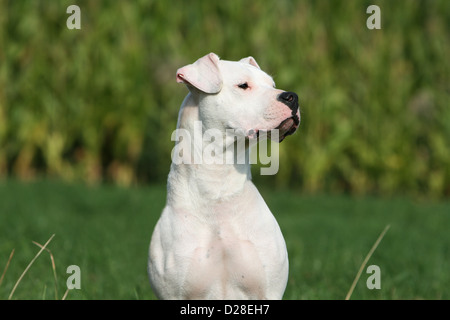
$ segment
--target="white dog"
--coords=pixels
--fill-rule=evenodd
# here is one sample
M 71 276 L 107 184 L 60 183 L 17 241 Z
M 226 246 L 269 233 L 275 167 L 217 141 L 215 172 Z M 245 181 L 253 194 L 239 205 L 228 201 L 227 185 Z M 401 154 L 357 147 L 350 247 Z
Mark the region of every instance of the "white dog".
M 250 163 L 194 163 L 185 161 L 178 164 L 172 163 L 168 179 L 166 205 L 152 235 L 149 254 L 148 271 L 151 285 L 158 298 L 165 299 L 282 299 L 288 277 L 288 257 L 285 242 L 277 222 L 259 192 L 251 181 Z M 249 145 L 258 138 L 259 133 L 278 128 L 279 142 L 297 130 L 300 120 L 297 94 L 276 89 L 273 79 L 259 68 L 255 60 L 251 57 L 236 61 L 220 60 L 216 54 L 210 53 L 191 64 L 179 69 L 176 74 L 177 82 L 186 84 L 190 92 L 185 99 L 180 109 L 177 127 L 195 136 L 194 127 L 200 120 L 202 132 L 214 128 L 222 133 L 223 140 L 213 142 L 204 136 L 196 139 L 177 139 L 178 145 L 192 151 L 190 155 L 182 154 L 185 160 L 202 153 L 205 143 L 220 143 L 219 149 L 227 156 L 236 157 L 236 145 L 240 141 L 245 141 L 245 157 L 248 161 Z M 231 138 L 227 132 L 231 129 L 238 134 Z

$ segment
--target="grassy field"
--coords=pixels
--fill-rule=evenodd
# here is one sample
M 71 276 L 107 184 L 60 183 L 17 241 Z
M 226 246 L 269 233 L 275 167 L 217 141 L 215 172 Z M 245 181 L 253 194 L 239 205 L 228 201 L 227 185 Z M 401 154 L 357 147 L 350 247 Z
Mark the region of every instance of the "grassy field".
M 56 287 L 49 253 L 44 251 L 34 263 L 19 284 L 11 299 L 61 299 L 66 290 L 67 266 L 78 265 L 81 270 L 81 290 L 70 290 L 66 299 L 154 299 L 146 275 L 147 251 L 151 233 L 165 201 L 165 185 L 127 189 L 109 186 L 91 187 L 44 181 L 27 184 L 14 181 L 2 181 L 0 185 L 0 272 L 2 273 L 12 250 L 16 249 L 0 286 L 0 299 L 7 299 L 15 283 L 39 249 L 32 241 L 43 244 L 55 233 L 48 247 L 55 259 L 57 279 Z M 450 299 L 450 202 L 419 202 L 404 198 L 356 198 L 345 196 L 310 196 L 293 191 L 271 191 L 262 188 L 261 192 L 280 223 L 287 243 L 290 260 L 290 276 L 284 299 L 344 299 L 365 256 L 386 225 L 392 225 L 368 263 L 378 265 L 381 271 L 381 290 L 369 290 L 365 285 L 369 275 L 364 271 L 351 299 Z
M 381 267 L 381 290 L 368 290 L 365 269 L 353 293 L 352 299 L 450 299 L 450 115 L 449 100 L 450 4 L 449 0 L 375 1 L 381 11 L 381 30 L 370 30 L 366 27 L 367 9 L 374 1 L 305 0 L 301 1 L 179 1 L 37 0 L 33 1 L 0 1 L 0 188 L 0 299 L 7 299 L 24 270 L 40 249 L 34 242 L 43 244 L 54 234 L 47 251 L 43 251 L 18 284 L 11 299 L 61 299 L 66 292 L 67 266 L 78 265 L 81 271 L 81 289 L 68 292 L 67 299 L 154 299 L 146 274 L 147 252 L 151 234 L 165 202 L 165 182 L 173 143 L 169 141 L 176 124 L 179 106 L 188 90 L 174 80 L 177 69 L 212 51 L 225 60 L 237 60 L 250 55 L 276 80 L 277 87 L 299 93 L 303 121 L 297 134 L 280 144 L 280 172 L 272 176 L 255 175 L 255 181 L 280 224 L 289 249 L 290 275 L 284 299 L 344 299 L 364 258 L 384 228 L 391 226 L 368 263 Z M 66 26 L 68 5 L 80 6 L 82 29 L 70 31 Z M 51 257 L 57 266 L 55 279 Z

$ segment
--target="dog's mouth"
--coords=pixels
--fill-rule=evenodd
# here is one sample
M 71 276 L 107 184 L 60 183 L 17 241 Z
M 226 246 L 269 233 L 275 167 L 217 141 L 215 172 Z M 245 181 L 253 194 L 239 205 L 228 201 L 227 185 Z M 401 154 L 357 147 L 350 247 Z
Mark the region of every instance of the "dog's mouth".
M 288 118 L 282 121 L 274 130 L 278 130 L 278 136 L 279 142 L 283 141 L 286 137 L 293 134 L 298 128 L 300 120 L 297 114 L 293 116 Z M 268 131 L 267 132 L 267 138 L 272 138 L 271 135 L 272 130 Z M 259 129 L 256 133 L 258 138 L 260 132 Z
M 250 129 L 246 135 L 248 139 L 259 139 L 262 135 L 264 139 L 266 138 L 274 140 L 278 137 L 278 142 L 283 141 L 287 136 L 291 135 L 298 129 L 300 121 L 298 113 L 282 121 L 278 126 L 273 129 L 269 130 L 265 129 Z M 277 136 L 273 136 L 273 131 L 276 130 L 278 134 Z
M 295 115 L 291 117 L 286 119 L 279 124 L 275 129 L 279 129 L 279 142 L 283 141 L 286 137 L 293 134 L 297 129 L 299 125 L 299 119 L 297 115 Z

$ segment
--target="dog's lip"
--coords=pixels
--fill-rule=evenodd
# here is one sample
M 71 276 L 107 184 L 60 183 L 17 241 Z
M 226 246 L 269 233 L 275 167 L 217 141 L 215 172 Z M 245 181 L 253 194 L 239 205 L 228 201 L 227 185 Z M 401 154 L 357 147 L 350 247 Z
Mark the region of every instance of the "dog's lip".
M 297 115 L 294 115 L 294 116 L 287 118 L 284 120 L 276 127 L 273 129 L 279 130 L 279 142 L 283 141 L 288 135 L 292 135 L 298 128 L 299 124 L 299 119 Z M 267 133 L 267 137 L 270 138 L 271 136 L 271 130 L 256 130 L 256 135 L 258 139 L 261 131 Z
M 297 116 L 296 115 L 283 120 L 276 128 L 274 128 L 279 130 L 279 142 L 280 142 L 286 138 L 286 136 L 291 135 L 297 130 L 299 124 L 299 120 Z

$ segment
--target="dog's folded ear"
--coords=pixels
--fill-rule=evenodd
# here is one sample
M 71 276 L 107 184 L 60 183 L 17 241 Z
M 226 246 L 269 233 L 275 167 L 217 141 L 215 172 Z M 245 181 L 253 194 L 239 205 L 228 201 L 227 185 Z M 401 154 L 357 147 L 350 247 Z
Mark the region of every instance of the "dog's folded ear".
M 239 61 L 245 63 L 246 63 L 258 68 L 259 69 L 261 69 L 255 59 L 251 56 L 244 58 Z
M 219 58 L 215 53 L 209 53 L 192 64 L 183 67 L 177 70 L 176 78 L 178 83 L 183 83 L 190 87 L 194 87 L 203 92 L 210 94 L 214 94 L 220 92 L 222 85 L 222 77 L 218 66 Z

